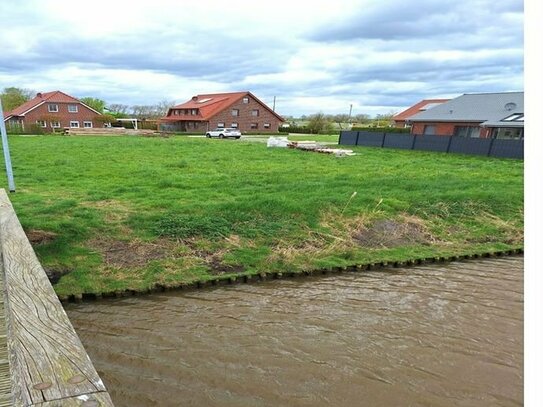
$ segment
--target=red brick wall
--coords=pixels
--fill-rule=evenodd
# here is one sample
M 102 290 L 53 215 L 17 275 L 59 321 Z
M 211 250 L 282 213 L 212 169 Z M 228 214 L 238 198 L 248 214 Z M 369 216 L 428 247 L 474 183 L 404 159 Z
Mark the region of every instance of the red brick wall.
M 26 114 L 24 120 L 25 129 L 28 130 L 30 125 L 35 124 L 37 120 L 45 120 L 47 127 L 44 128 L 44 131 L 49 132 L 54 130 L 51 126 L 51 121 L 55 119 L 60 122 L 60 129 L 54 129 L 60 131 L 64 128 L 70 126 L 70 121 L 79 121 L 79 127 L 83 129 L 83 121 L 90 121 L 93 123 L 93 127 L 103 127 L 103 123 L 96 120 L 98 114 L 80 103 L 67 103 L 45 102 L 45 103 L 37 107 Z M 72 113 L 68 112 L 68 105 L 71 105 L 74 104 L 78 106 L 78 113 Z M 54 113 L 48 111 L 48 104 L 56 104 L 58 107 L 58 112 Z
M 424 127 L 427 125 L 431 125 L 435 126 L 435 135 L 446 136 L 453 136 L 455 127 L 479 127 L 479 124 L 469 123 L 463 123 L 459 122 L 451 123 L 432 123 L 430 122 L 426 123 L 418 122 L 413 124 L 411 130 L 412 134 L 424 134 Z M 486 138 L 490 137 L 490 133 L 488 129 L 481 128 L 481 138 Z
M 243 132 L 251 131 L 252 132 L 277 132 L 282 122 L 263 105 L 249 95 L 249 103 L 245 103 L 241 100 L 221 112 L 210 118 L 209 123 L 209 130 L 217 127 L 218 123 L 224 123 L 224 127 L 231 127 L 232 123 L 238 123 L 238 129 Z M 232 109 L 239 109 L 239 116 L 232 116 Z M 255 117 L 251 113 L 253 109 L 259 109 L 259 115 Z M 255 129 L 251 128 L 251 123 L 256 123 L 259 127 Z M 270 123 L 270 128 L 264 128 L 264 123 Z

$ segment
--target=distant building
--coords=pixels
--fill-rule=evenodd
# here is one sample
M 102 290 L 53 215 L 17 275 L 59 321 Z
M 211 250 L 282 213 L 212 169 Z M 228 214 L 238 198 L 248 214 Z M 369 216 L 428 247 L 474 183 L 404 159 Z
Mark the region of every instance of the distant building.
M 524 92 L 503 92 L 501 93 L 489 93 L 465 94 L 427 110 L 410 117 L 407 121 L 412 125 L 411 134 L 450 136 L 480 138 L 516 139 L 524 139 Z
M 30 125 L 36 125 L 47 132 L 60 131 L 66 128 L 84 128 L 103 127 L 103 123 L 97 119 L 101 113 L 86 105 L 77 99 L 60 91 L 54 91 L 46 93 L 38 93 L 35 97 L 9 112 L 5 112 L 4 119 L 7 128 L 18 128 L 24 131 L 30 130 Z
M 409 124 L 405 121 L 414 115 L 419 113 L 430 109 L 450 100 L 451 99 L 425 99 L 412 106 L 405 110 L 393 116 L 394 126 L 398 128 L 402 128 L 409 127 Z
M 227 127 L 236 128 L 243 132 L 277 132 L 284 119 L 262 102 L 250 92 L 203 94 L 195 96 L 185 103 L 169 108 L 167 115 L 160 120 L 159 129 L 163 131 L 182 132 L 199 132 L 203 133 L 214 128 Z

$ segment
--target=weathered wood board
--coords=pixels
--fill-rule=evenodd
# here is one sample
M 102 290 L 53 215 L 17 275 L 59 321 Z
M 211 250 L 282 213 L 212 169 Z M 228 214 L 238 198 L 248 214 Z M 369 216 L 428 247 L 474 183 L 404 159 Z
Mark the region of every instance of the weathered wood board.
M 4 270 L 5 300 L 7 327 L 7 340 L 12 382 L 13 401 L 15 406 L 76 406 L 113 406 L 106 389 L 82 345 L 32 248 L 19 222 L 5 191 L 0 188 L 0 248 L 3 260 Z M 85 400 L 77 396 L 84 396 Z

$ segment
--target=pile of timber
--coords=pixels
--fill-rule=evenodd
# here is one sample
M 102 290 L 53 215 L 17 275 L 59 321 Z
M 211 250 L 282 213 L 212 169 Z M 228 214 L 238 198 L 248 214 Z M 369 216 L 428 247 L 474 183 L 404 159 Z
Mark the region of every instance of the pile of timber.
M 314 142 L 289 142 L 288 147 L 302 150 L 328 154 L 333 154 L 338 157 L 357 155 L 351 150 L 341 149 L 329 148 Z
M 146 136 L 153 135 L 159 135 L 159 132 L 155 130 L 141 129 L 128 129 L 121 127 L 111 127 L 109 128 L 70 128 L 65 130 L 65 134 L 70 135 L 93 135 L 104 136 L 127 135 L 142 135 Z

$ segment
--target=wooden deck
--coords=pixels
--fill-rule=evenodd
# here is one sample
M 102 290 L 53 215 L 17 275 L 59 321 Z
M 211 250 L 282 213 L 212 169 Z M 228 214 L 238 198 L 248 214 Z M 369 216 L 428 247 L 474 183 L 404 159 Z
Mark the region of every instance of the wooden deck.
M 0 250 L 2 262 L 0 264 L 0 282 L 3 286 L 2 305 L 1 310 L 5 313 L 4 318 L 0 313 L 0 406 L 81 406 L 85 407 L 98 406 L 109 407 L 113 404 L 107 391 L 82 345 L 31 246 L 21 226 L 5 191 L 0 188 Z

